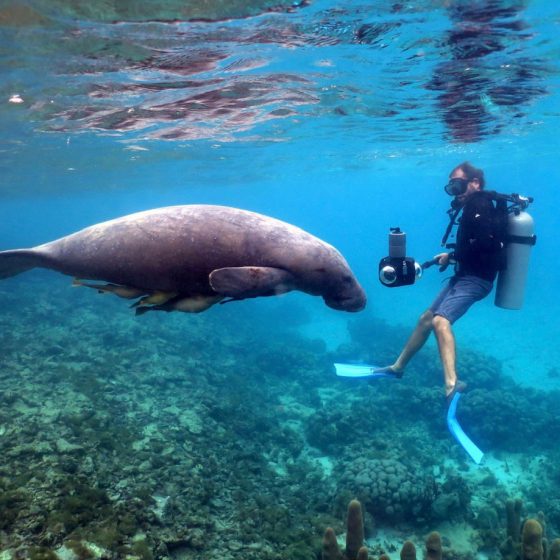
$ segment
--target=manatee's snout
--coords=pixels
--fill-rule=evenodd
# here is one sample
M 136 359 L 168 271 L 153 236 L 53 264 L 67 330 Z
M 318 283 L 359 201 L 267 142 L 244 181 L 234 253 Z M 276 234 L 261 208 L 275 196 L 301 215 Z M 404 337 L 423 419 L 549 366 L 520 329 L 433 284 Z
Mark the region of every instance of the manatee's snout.
M 367 299 L 364 291 L 358 283 L 354 281 L 354 285 L 349 289 L 347 289 L 334 295 L 324 296 L 324 300 L 327 305 L 332 308 L 338 310 L 350 312 L 357 312 L 363 310 L 366 305 Z

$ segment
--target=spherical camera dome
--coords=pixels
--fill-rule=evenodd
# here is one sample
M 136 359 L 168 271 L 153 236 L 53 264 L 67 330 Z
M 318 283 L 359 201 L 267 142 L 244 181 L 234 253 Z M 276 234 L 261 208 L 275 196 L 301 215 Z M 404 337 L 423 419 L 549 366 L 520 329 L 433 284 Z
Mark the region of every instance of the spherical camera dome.
M 391 266 L 386 265 L 380 269 L 379 273 L 379 277 L 381 282 L 386 285 L 390 285 L 396 282 L 397 278 L 397 274 L 395 268 Z

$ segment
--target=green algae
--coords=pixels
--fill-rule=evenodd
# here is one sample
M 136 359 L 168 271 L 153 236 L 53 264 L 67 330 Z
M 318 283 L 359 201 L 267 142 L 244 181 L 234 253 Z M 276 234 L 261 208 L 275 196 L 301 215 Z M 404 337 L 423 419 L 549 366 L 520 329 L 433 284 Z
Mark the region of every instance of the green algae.
M 312 546 L 305 542 L 296 542 L 288 546 L 283 552 L 282 557 L 287 560 L 316 560 L 320 541 L 319 541 Z
M 81 542 L 78 540 L 74 540 L 72 539 L 65 542 L 65 546 L 73 552 L 77 556 L 78 560 L 88 560 L 94 557 L 93 553 Z
M 87 540 L 95 543 L 109 550 L 116 550 L 122 542 L 124 536 L 118 529 L 118 528 L 111 525 L 101 526 L 90 531 L 86 531 Z
M 9 490 L 0 492 L 0 530 L 9 530 L 16 519 L 23 505 L 27 501 L 25 496 L 20 490 Z
M 48 525 L 52 527 L 58 524 L 62 524 L 68 532 L 72 532 L 77 528 L 88 524 L 100 518 L 110 516 L 112 511 L 109 498 L 103 490 L 93 488 L 85 484 L 77 482 L 71 479 L 66 479 L 59 484 L 60 491 L 65 494 L 60 500 L 57 508 L 48 516 Z
M 56 553 L 49 549 L 44 547 L 31 547 L 27 552 L 28 556 L 28 560 L 60 560 Z
M 138 522 L 134 515 L 129 513 L 125 513 L 120 519 L 118 523 L 118 529 L 120 533 L 124 535 L 131 536 L 135 534 L 138 529 Z
M 153 560 L 154 557 L 152 553 L 150 544 L 148 543 L 146 539 L 144 539 L 134 542 L 130 548 L 132 553 L 138 557 L 142 560 Z

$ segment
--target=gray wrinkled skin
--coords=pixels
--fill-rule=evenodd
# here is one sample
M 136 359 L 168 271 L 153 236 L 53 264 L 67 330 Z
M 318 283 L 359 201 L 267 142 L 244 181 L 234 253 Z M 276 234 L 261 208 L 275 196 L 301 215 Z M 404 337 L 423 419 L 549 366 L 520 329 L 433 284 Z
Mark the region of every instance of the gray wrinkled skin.
M 294 290 L 322 296 L 329 307 L 347 311 L 359 311 L 365 307 L 366 296 L 343 257 L 335 248 L 293 225 L 256 213 L 229 207 L 202 205 L 189 205 L 160 208 L 134 214 L 98 224 L 33 249 L 0 253 L 0 276 L 6 277 L 36 266 L 48 268 L 82 279 L 97 280 L 137 289 L 145 293 L 166 292 L 179 294 L 183 297 L 229 296 L 215 290 L 209 279 L 211 272 L 228 267 L 270 267 L 284 277 L 283 282 L 271 290 L 246 292 L 235 299 L 268 295 Z M 19 269 L 8 263 L 8 256 L 18 263 Z

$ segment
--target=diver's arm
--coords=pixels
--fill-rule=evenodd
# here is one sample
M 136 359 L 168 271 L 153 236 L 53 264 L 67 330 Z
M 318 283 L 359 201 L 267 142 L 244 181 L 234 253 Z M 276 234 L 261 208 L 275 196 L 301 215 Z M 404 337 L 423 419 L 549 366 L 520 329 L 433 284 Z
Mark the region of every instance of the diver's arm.
M 454 264 L 454 252 L 448 253 L 444 252 L 438 254 L 434 256 L 433 260 L 437 260 L 439 267 L 440 272 L 445 271 L 450 264 Z

